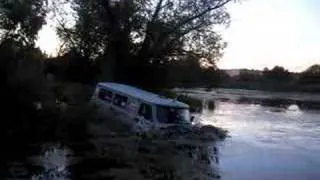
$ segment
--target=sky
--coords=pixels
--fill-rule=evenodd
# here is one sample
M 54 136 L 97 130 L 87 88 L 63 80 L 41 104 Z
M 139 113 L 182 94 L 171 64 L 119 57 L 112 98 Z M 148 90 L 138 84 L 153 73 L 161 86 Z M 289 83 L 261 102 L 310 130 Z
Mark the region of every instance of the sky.
M 320 10 L 320 0 L 240 0 L 240 3 L 230 4 L 228 7 L 231 17 L 231 23 L 229 27 L 220 31 L 228 44 L 224 56 L 217 64 L 219 68 L 228 69 L 248 68 L 249 69 L 262 69 L 266 67 L 271 68 L 277 65 L 283 66 L 291 71 L 299 72 L 304 70 L 313 64 L 320 64 Z M 54 24 L 48 23 L 39 33 L 39 38 L 37 45 L 47 53 L 52 55 L 56 53 L 59 42 L 54 29 Z
M 283 66 L 289 70 L 297 72 L 302 71 L 313 64 L 320 63 L 320 1 L 316 0 L 242 0 L 242 3 L 233 4 L 228 7 L 232 19 L 230 27 L 222 32 L 226 41 L 228 42 L 228 46 L 225 50 L 225 55 L 218 63 L 218 67 L 226 69 L 238 68 L 261 69 L 265 67 L 271 68 L 277 65 Z

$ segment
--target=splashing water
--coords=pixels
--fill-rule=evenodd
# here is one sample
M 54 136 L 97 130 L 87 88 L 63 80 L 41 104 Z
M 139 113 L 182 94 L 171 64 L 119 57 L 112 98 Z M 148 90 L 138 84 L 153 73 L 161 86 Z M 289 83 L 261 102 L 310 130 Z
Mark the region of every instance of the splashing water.
M 44 149 L 44 153 L 38 158 L 38 162 L 37 163 L 42 166 L 44 170 L 41 174 L 33 176 L 31 179 L 34 180 L 69 180 L 70 173 L 68 171 L 67 166 L 70 164 L 68 156 L 72 153 L 66 148 L 64 148 L 59 145 L 52 145 Z

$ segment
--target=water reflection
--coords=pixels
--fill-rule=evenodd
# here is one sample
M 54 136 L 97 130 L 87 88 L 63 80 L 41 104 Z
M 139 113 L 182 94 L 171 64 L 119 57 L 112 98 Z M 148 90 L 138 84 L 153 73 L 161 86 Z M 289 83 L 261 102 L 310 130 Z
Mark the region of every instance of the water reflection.
M 32 158 L 33 163 L 37 165 L 43 169 L 41 173 L 37 175 L 33 175 L 31 179 L 34 180 L 69 180 L 70 178 L 70 174 L 67 168 L 70 164 L 71 159 L 69 158 L 72 152 L 68 149 L 59 145 L 48 145 L 50 146 L 44 148 L 42 155 L 37 157 Z
M 36 166 L 38 170 L 24 169 L 26 173 L 23 178 L 35 180 L 59 180 L 82 179 L 149 179 L 145 177 L 152 176 L 162 177 L 165 179 L 171 179 L 168 174 L 174 177 L 184 177 L 181 179 L 195 179 L 192 177 L 203 177 L 199 179 L 220 179 L 219 171 L 220 155 L 217 145 L 206 136 L 201 139 L 185 138 L 181 137 L 160 139 L 139 138 L 129 137 L 122 135 L 117 137 L 114 136 L 97 138 L 91 143 L 96 143 L 95 148 L 87 151 L 80 157 L 76 158 L 70 149 L 60 145 L 52 144 L 43 146 L 41 154 L 29 157 L 27 161 L 22 163 L 20 167 Z M 11 176 L 15 179 L 22 178 L 18 173 Z

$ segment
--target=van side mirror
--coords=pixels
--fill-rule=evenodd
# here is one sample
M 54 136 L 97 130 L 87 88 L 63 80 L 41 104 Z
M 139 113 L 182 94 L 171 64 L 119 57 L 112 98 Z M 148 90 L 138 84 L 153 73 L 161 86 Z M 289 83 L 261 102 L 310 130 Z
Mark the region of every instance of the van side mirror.
M 190 121 L 193 122 L 194 122 L 195 118 L 195 116 L 191 116 L 191 117 Z

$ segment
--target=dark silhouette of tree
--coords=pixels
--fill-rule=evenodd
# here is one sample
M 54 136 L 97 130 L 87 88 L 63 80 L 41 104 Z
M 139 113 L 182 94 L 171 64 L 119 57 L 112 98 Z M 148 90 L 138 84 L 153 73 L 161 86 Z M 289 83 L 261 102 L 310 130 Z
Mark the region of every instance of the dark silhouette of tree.
M 253 70 L 241 70 L 238 77 L 237 76 L 238 80 L 246 82 L 251 82 L 249 81 L 253 82 L 261 80 L 261 75 L 255 71 Z
M 40 50 L 34 47 L 38 32 L 45 23 L 45 20 L 47 12 L 47 4 L 46 0 L 25 0 L 21 1 L 15 0 L 4 0 L 0 2 L 0 33 L 1 37 L 0 44 L 0 68 L 2 72 L 7 77 L 3 79 L 14 81 L 24 81 L 28 79 L 31 79 L 36 76 L 40 69 L 40 60 L 43 56 Z
M 44 81 L 42 61 L 45 58 L 40 49 L 34 47 L 38 32 L 45 23 L 45 19 L 47 14 L 47 4 L 46 0 L 2 0 L 0 3 L 0 66 L 1 84 L 0 95 L 2 111 L 2 116 L 6 118 L 0 125 L 0 135 L 1 141 L 8 145 L 17 140 L 18 144 L 26 143 L 32 128 L 37 122 L 35 118 L 37 113 L 34 103 L 40 101 L 47 91 L 44 87 Z M 25 135 L 22 138 L 21 134 Z
M 95 1 L 79 0 L 72 0 L 73 11 L 77 12 L 76 25 L 70 29 L 63 22 L 58 29 L 59 35 L 64 42 L 66 50 L 76 49 L 81 54 L 89 59 L 95 59 L 98 55 L 102 72 L 113 69 L 116 75 L 116 80 L 121 81 L 127 77 L 129 72 L 136 74 L 137 67 L 140 71 L 143 66 L 150 68 L 150 64 L 154 67 L 183 59 L 187 56 L 192 55 L 204 59 L 209 63 L 214 64 L 217 59 L 222 55 L 222 51 L 225 45 L 220 35 L 213 30 L 214 25 L 229 24 L 229 16 L 224 7 L 232 0 L 208 0 L 204 1 L 184 0 L 138 0 L 130 1 L 122 0 L 118 1 L 112 0 L 99 0 Z
M 316 65 L 318 64 L 314 65 L 313 65 L 306 70 L 300 74 L 299 79 L 300 84 L 320 84 L 320 65 Z
M 47 0 L 2 0 L 0 3 L 0 22 L 1 40 L 3 41 L 7 39 L 13 39 L 19 41 L 25 45 L 34 45 L 38 32 L 41 28 L 44 23 L 45 25 L 45 19 L 47 12 Z
M 4 79 L 8 78 L 18 80 L 24 79 L 24 80 L 38 72 L 39 68 L 39 59 L 44 58 L 40 50 L 34 47 L 38 32 L 45 23 L 45 20 L 47 12 L 47 5 L 46 0 L 25 0 L 21 1 L 15 0 L 4 0 L 0 2 L 0 70 L 7 76 Z M 38 62 L 32 61 L 36 59 Z
M 292 80 L 292 76 L 291 76 L 290 72 L 283 67 L 279 66 L 275 66 L 273 69 L 269 70 L 266 67 L 263 72 L 263 76 L 266 81 L 277 83 L 287 83 L 287 82 Z

